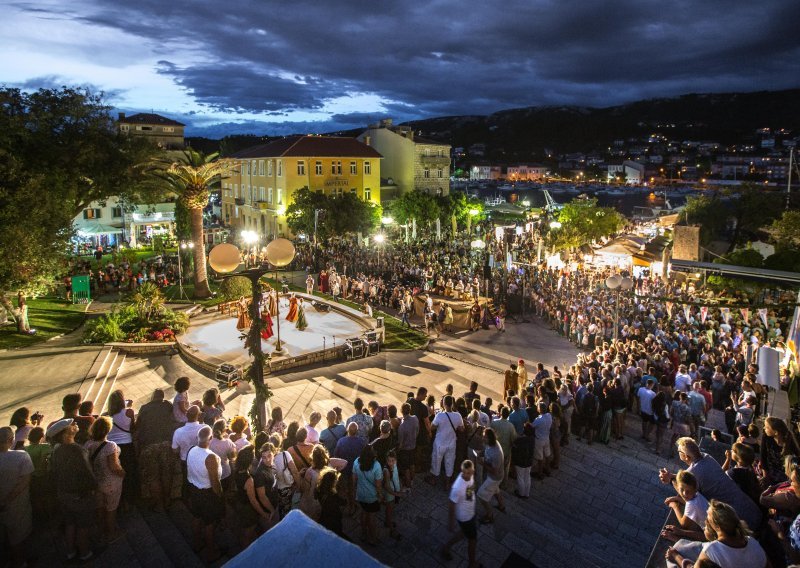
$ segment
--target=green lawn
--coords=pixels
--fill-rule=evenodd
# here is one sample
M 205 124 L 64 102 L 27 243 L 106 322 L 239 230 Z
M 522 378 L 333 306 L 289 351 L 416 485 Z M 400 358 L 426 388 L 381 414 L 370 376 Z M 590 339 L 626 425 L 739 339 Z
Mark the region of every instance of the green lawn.
M 13 322 L 0 328 L 0 349 L 5 349 L 29 346 L 46 340 L 58 335 L 72 331 L 80 325 L 85 319 L 85 305 L 79 304 L 73 305 L 59 298 L 51 297 L 28 299 L 30 327 L 38 332 L 34 335 L 24 335 L 16 333 L 16 326 Z

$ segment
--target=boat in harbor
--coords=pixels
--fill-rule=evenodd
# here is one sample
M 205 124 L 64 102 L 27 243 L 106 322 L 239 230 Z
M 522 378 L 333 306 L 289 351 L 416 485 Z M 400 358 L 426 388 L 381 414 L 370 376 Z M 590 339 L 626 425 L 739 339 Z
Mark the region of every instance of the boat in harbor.
M 496 196 L 490 197 L 485 198 L 484 202 L 485 206 L 494 207 L 507 203 L 506 199 L 500 196 Z

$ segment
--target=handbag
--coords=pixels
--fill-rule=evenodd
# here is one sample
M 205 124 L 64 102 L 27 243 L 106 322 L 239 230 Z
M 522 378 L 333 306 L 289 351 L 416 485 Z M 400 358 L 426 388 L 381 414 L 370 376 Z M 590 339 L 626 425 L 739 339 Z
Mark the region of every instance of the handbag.
M 281 472 L 281 478 L 285 484 L 291 486 L 294 482 L 294 478 L 288 465 L 288 460 L 286 456 L 287 452 L 284 451 L 280 453 L 283 458 L 283 468 Z

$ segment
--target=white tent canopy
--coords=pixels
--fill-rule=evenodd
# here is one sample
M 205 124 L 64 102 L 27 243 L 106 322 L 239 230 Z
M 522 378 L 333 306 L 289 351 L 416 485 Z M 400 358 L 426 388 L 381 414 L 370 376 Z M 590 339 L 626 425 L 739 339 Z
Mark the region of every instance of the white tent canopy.
M 312 520 L 299 510 L 291 510 L 280 523 L 262 535 L 246 549 L 225 564 L 225 568 L 249 568 L 266 565 L 280 567 L 305 566 L 324 566 L 334 564 L 338 566 L 351 566 L 380 568 L 384 566 L 355 545 L 341 538 Z

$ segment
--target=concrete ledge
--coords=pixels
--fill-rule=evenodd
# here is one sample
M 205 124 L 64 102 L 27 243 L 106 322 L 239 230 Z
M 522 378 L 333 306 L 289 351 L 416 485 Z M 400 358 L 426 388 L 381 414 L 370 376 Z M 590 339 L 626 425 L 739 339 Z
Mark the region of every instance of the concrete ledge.
M 138 354 L 168 353 L 172 351 L 176 348 L 177 342 L 163 342 L 141 343 L 111 342 L 104 345 L 115 348 L 125 353 Z
M 356 322 L 367 329 L 372 329 L 378 333 L 381 346 L 385 340 L 385 327 L 377 328 L 377 319 L 368 317 L 359 311 L 334 301 L 325 300 L 317 296 L 305 294 L 306 293 L 294 292 L 295 296 L 303 298 L 305 301 L 310 302 L 312 301 L 325 303 L 333 310 Z

